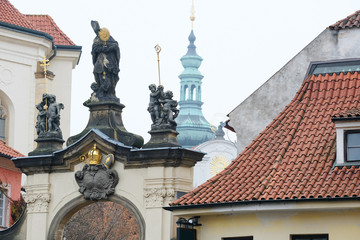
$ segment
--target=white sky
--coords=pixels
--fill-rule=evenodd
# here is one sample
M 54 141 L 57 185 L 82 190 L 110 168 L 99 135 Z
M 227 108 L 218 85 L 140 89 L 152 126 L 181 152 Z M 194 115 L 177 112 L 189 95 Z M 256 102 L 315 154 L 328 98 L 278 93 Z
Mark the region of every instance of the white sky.
M 299 1 L 279 0 L 254 0 L 250 1 L 234 0 L 195 0 L 195 16 L 194 32 L 197 39 L 195 43 L 198 53 L 204 60 L 199 69 L 204 76 L 202 87 L 203 114 L 208 121 L 217 126 L 219 122 L 227 119 L 226 115 L 284 65 L 327 27 L 360 9 L 360 0 L 303 0 Z M 85 128 L 89 116 L 87 108 L 81 104 L 90 97 L 91 92 L 90 85 L 94 80 L 92 72 L 91 47 L 95 35 L 90 24 L 91 19 L 99 21 L 101 27 L 107 27 L 114 38 L 119 42 L 121 54 L 120 67 L 120 78 L 116 90 L 121 102 L 126 106 L 123 111 L 123 122 L 128 131 L 142 135 L 147 143 L 151 123 L 150 116 L 146 109 L 149 101 L 149 84 L 158 82 L 156 54 L 154 48 L 157 43 L 163 48 L 160 57 L 162 83 L 166 89 L 174 91 L 174 99 L 179 100 L 180 81 L 178 76 L 184 70 L 179 59 L 187 52 L 188 36 L 192 28 L 189 18 L 191 11 L 191 0 L 122 0 L 112 1 L 106 0 L 96 1 L 92 0 L 82 1 L 66 0 L 56 1 L 33 0 L 29 1 L 19 0 L 9 0 L 20 12 L 28 14 L 49 14 L 63 31 L 78 45 L 83 47 L 79 65 L 73 70 L 71 135 L 75 135 Z M 231 140 L 236 138 L 231 134 Z

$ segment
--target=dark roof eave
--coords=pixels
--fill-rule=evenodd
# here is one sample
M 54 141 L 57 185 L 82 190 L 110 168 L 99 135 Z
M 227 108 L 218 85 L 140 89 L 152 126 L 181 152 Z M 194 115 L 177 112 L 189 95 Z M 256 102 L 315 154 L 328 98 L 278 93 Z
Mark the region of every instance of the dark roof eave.
M 208 208 L 213 207 L 222 207 L 234 205 L 258 204 L 270 203 L 274 203 L 295 202 L 302 202 L 309 201 L 307 202 L 326 201 L 340 201 L 359 200 L 360 202 L 360 196 L 356 197 L 349 197 L 327 198 L 312 198 L 290 199 L 286 199 L 264 200 L 256 200 L 238 201 L 234 202 L 216 203 L 201 204 L 191 205 L 182 205 L 163 207 L 164 210 L 170 211 L 188 209 Z
M 57 50 L 61 50 L 76 51 L 80 51 L 82 50 L 82 46 L 72 45 L 56 45 L 55 43 Z
M 39 31 L 23 27 L 12 24 L 11 24 L 4 22 L 0 21 L 0 28 L 2 28 L 18 32 L 30 35 L 41 37 L 46 39 L 52 42 L 53 42 L 53 37 L 50 35 L 46 33 Z
M 360 116 L 351 116 L 347 117 L 333 117 L 330 119 L 334 122 L 339 121 L 354 121 L 354 120 L 358 121 L 360 120 Z

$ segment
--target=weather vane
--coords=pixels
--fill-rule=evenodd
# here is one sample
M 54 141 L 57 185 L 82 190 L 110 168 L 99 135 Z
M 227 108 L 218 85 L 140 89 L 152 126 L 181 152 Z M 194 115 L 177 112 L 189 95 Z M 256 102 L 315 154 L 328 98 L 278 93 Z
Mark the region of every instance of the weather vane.
M 47 66 L 51 65 L 48 63 L 49 61 L 50 60 L 45 57 L 47 56 L 44 56 L 44 59 L 40 61 L 42 63 L 39 65 L 43 67 L 44 74 L 45 86 L 45 93 L 47 93 Z
M 160 74 L 160 63 L 159 54 L 161 50 L 161 48 L 158 44 L 154 47 L 157 54 L 158 68 L 159 81 L 159 85 L 161 85 Z

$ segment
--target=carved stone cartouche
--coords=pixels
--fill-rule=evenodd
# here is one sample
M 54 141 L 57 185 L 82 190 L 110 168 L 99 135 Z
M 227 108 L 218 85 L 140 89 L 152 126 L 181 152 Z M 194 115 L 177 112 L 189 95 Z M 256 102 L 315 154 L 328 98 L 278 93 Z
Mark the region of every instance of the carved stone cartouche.
M 106 199 L 115 192 L 115 187 L 119 180 L 118 174 L 115 170 L 109 169 L 103 164 L 89 165 L 88 164 L 83 167 L 82 171 L 77 171 L 75 174 L 75 179 L 79 186 L 79 192 L 83 194 L 85 199 L 95 201 L 99 200 Z
M 87 154 L 81 156 L 80 160 L 86 163 L 88 159 L 89 164 L 87 164 L 83 167 L 82 171 L 76 171 L 75 176 L 76 181 L 79 186 L 79 192 L 84 195 L 84 199 L 96 201 L 97 200 L 106 199 L 115 192 L 115 187 L 118 183 L 119 179 L 118 175 L 116 171 L 110 169 L 114 162 L 114 158 L 113 154 L 111 154 L 104 156 L 104 162 L 105 163 L 101 164 L 102 155 L 100 151 L 96 147 L 95 143 L 93 147 Z

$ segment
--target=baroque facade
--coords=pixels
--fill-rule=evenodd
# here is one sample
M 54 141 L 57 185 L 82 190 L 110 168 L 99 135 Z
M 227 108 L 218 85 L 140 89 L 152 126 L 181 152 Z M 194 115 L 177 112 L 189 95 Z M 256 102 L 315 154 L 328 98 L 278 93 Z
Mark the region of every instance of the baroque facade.
M 71 89 L 72 75 L 72 71 L 76 66 L 79 60 L 81 52 L 81 47 L 74 44 L 61 30 L 50 16 L 46 15 L 26 15 L 21 13 L 7 0 L 0 0 L 0 138 L 4 140 L 10 146 L 25 154 L 33 150 L 36 136 L 35 126 L 36 118 L 36 113 L 35 104 L 41 101 L 41 97 L 45 90 L 49 92 L 57 95 L 58 101 L 63 102 L 65 107 L 62 117 L 62 128 L 65 139 L 70 136 Z M 45 56 L 49 61 L 46 82 L 44 79 L 44 70 L 40 65 Z

